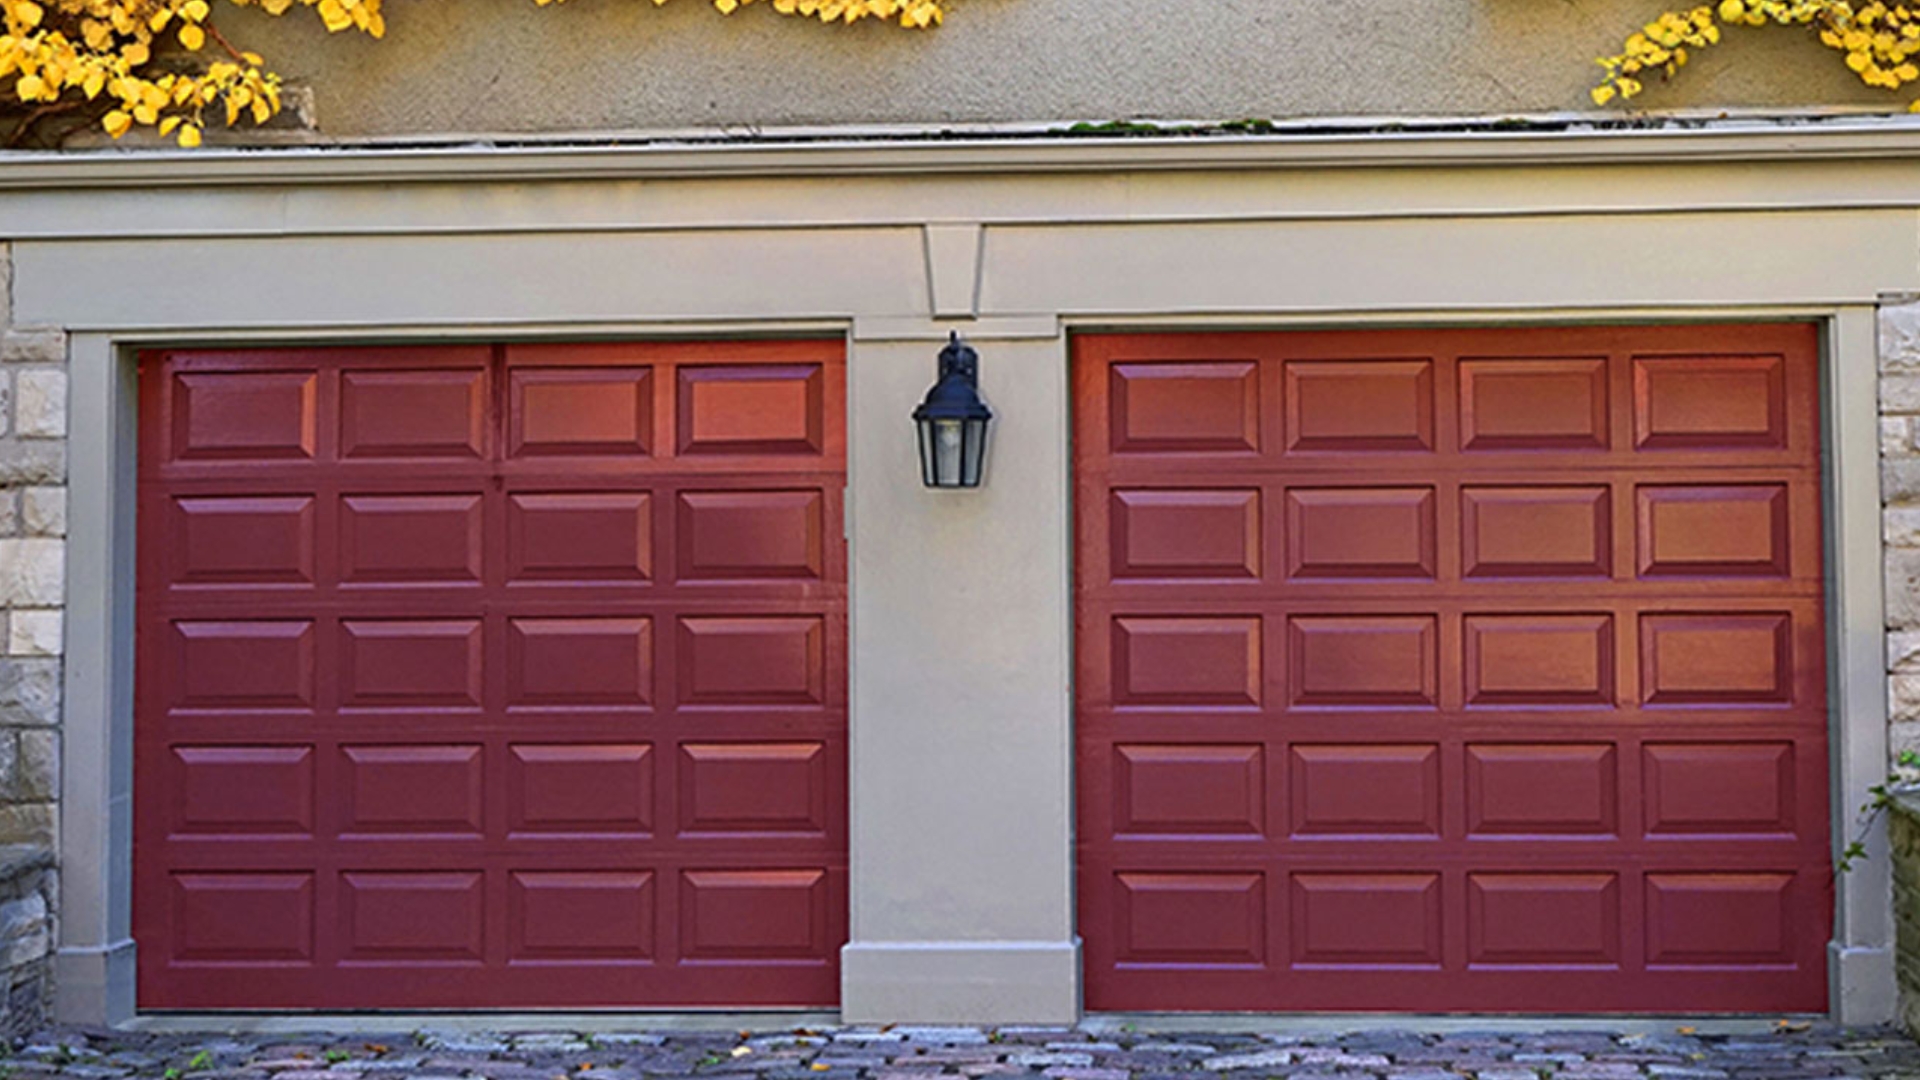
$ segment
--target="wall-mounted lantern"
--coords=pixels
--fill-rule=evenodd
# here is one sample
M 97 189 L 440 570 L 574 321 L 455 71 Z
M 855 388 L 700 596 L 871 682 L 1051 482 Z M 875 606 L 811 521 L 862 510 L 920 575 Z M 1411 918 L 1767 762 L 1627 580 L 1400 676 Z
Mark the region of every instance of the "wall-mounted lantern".
M 986 456 L 988 428 L 993 413 L 978 396 L 978 355 L 954 333 L 938 358 L 938 380 L 912 415 L 917 427 L 923 482 L 930 488 L 974 488 L 980 485 Z

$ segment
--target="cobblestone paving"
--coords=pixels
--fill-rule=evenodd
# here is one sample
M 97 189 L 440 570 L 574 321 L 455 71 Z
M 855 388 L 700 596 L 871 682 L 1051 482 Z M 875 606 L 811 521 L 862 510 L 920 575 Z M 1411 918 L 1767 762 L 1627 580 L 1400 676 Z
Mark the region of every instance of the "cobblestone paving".
M 1713 1035 L 1682 1027 L 1635 1034 L 1576 1032 L 1419 1034 L 1410 1032 L 1243 1034 L 1137 1029 L 858 1027 L 776 1033 L 478 1033 L 426 1030 L 385 1035 L 186 1035 L 56 1030 L 35 1035 L 0 1063 L 0 1077 L 16 1080 L 155 1078 L 161 1080 L 651 1080 L 655 1078 L 711 1078 L 715 1080 L 915 1080 L 991 1078 L 1046 1080 L 1728 1080 L 1815 1080 L 1827 1077 L 1920 1078 L 1920 1045 L 1894 1031 L 1784 1025 L 1773 1034 Z

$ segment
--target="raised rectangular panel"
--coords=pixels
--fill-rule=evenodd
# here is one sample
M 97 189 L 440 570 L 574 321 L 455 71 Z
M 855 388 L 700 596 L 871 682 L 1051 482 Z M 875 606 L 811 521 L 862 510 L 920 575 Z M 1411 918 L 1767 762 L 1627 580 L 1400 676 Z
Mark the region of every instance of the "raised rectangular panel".
M 175 567 L 172 582 L 176 585 L 310 585 L 314 583 L 315 503 L 309 495 L 282 496 L 233 496 L 177 497 L 170 501 L 172 520 L 170 553 Z
M 1614 621 L 1608 614 L 1532 615 L 1470 615 L 1465 618 L 1465 699 L 1469 706 L 1526 706 L 1557 707 L 1614 704 Z
M 344 371 L 341 376 L 341 453 L 344 458 L 417 458 L 426 457 L 480 459 L 486 455 L 487 402 L 485 369 Z
M 1262 746 L 1213 744 L 1169 745 L 1134 744 L 1114 746 L 1114 831 L 1119 834 L 1258 836 L 1265 832 L 1265 753 Z
M 311 460 L 317 453 L 317 374 L 312 371 L 265 372 L 183 372 L 174 376 L 172 451 L 174 460 Z
M 1607 577 L 1612 571 L 1611 495 L 1605 486 L 1582 487 L 1464 487 L 1461 492 L 1462 552 L 1463 574 L 1469 578 L 1532 577 Z
M 655 916 L 654 876 L 648 872 L 575 871 L 563 872 L 518 871 L 510 875 L 508 902 L 508 962 L 569 961 L 645 961 L 654 958 Z
M 1693 576 L 1784 577 L 1789 575 L 1789 492 L 1785 484 L 1717 485 L 1641 485 L 1637 490 L 1638 573 L 1643 577 Z
M 1111 448 L 1114 453 L 1249 453 L 1260 449 L 1259 424 L 1260 413 L 1258 367 L 1247 361 L 1213 362 L 1163 362 L 1116 364 L 1110 369 Z
M 171 751 L 173 815 L 170 832 L 177 835 L 310 834 L 313 829 L 314 801 L 314 752 L 311 746 L 174 746 Z
M 1434 707 L 1438 705 L 1437 620 L 1431 616 L 1302 616 L 1289 621 L 1289 657 L 1292 704 L 1297 707 Z
M 348 495 L 341 499 L 340 576 L 341 584 L 478 584 L 482 575 L 482 497 L 477 494 L 443 495 Z
M 769 617 L 717 617 L 683 618 L 680 623 L 678 678 L 680 703 L 692 705 L 819 705 L 825 702 L 825 627 L 822 618 L 809 616 Z
M 680 367 L 677 412 L 679 454 L 820 454 L 824 448 L 823 372 L 819 365 L 724 365 Z
M 1434 488 L 1428 487 L 1361 489 L 1291 489 L 1286 494 L 1288 573 L 1293 578 L 1433 578 L 1437 562 Z
M 1477 966 L 1558 967 L 1575 966 L 1616 967 L 1620 964 L 1621 919 L 1618 877 L 1609 873 L 1473 873 L 1468 875 L 1468 963 Z
M 565 746 L 512 746 L 507 763 L 507 827 L 510 832 L 573 832 L 577 834 L 630 834 L 653 831 L 653 746 L 649 744 L 608 744 L 604 746 L 569 745 Z
M 520 745 L 509 747 L 508 777 L 508 830 L 514 833 L 629 834 L 652 832 L 655 787 L 653 750 L 651 744 Z
M 1634 361 L 1635 431 L 1637 445 L 1641 450 L 1786 448 L 1786 411 L 1785 362 L 1781 355 L 1636 357 Z
M 342 746 L 343 786 L 342 833 L 478 834 L 483 830 L 483 750 L 477 745 Z
M 652 622 L 646 618 L 516 618 L 508 622 L 508 703 L 510 707 L 551 708 L 606 707 L 644 708 L 653 700 Z
M 1115 875 L 1113 896 L 1117 940 L 1113 943 L 1117 964 L 1124 966 L 1265 966 L 1267 950 L 1265 875 L 1255 872 L 1128 872 Z
M 1291 758 L 1292 833 L 1297 836 L 1390 837 L 1439 836 L 1441 817 L 1439 747 L 1432 745 L 1294 745 Z
M 1647 614 L 1640 617 L 1642 698 L 1647 705 L 1766 705 L 1790 703 L 1793 698 L 1790 617 L 1784 613 Z
M 1257 707 L 1262 700 L 1261 629 L 1258 617 L 1173 617 L 1169 618 L 1121 617 L 1113 620 L 1113 691 L 1115 703 L 1122 706 L 1206 706 Z
M 510 373 L 509 453 L 515 457 L 567 455 L 646 455 L 652 450 L 653 376 L 649 368 L 517 368 Z
M 640 492 L 513 494 L 508 499 L 507 575 L 510 582 L 572 583 L 643 582 L 652 577 L 652 528 L 650 495 Z
M 686 743 L 680 747 L 679 826 L 681 833 L 825 833 L 829 802 L 826 746 L 816 742 L 759 742 L 755 743 Z
M 315 630 L 312 621 L 183 621 L 172 623 L 175 678 L 173 705 L 188 709 L 311 709 L 314 704 L 315 672 Z
M 1794 956 L 1791 894 L 1794 874 L 1765 872 L 1699 873 L 1648 873 L 1645 883 L 1647 936 L 1646 961 L 1650 967 L 1765 967 L 1792 965 Z
M 684 961 L 826 960 L 835 943 L 828 941 L 828 882 L 826 873 L 818 869 L 757 869 L 749 870 L 688 870 L 681 875 L 680 901 L 680 953 Z
M 482 627 L 478 620 L 396 621 L 346 621 L 341 624 L 342 638 L 340 682 L 343 708 L 480 708 L 482 701 Z
M 1459 364 L 1461 440 L 1465 450 L 1605 450 L 1608 446 L 1607 364 L 1605 358 L 1462 359 Z
M 1116 579 L 1258 579 L 1261 574 L 1261 499 L 1258 490 L 1193 489 L 1189 490 L 1115 490 L 1111 497 L 1111 575 Z
M 1292 451 L 1337 452 L 1431 451 L 1434 447 L 1434 381 L 1432 361 L 1423 359 L 1387 361 L 1288 361 L 1285 390 L 1288 449 Z
M 1786 742 L 1754 742 L 1750 743 L 1649 743 L 1643 747 L 1646 829 L 1649 834 L 1689 836 L 1731 834 L 1792 835 L 1796 827 L 1794 745 Z
M 1619 777 L 1614 746 L 1604 744 L 1479 744 L 1466 746 L 1466 802 L 1468 834 L 1472 836 L 1541 836 L 1574 835 L 1610 836 L 1618 834 Z
M 313 958 L 315 893 L 313 875 L 305 872 L 262 873 L 246 872 L 180 872 L 170 876 L 172 954 L 160 961 L 175 964 L 211 964 L 228 965 L 310 963 Z
M 1354 873 L 1295 873 L 1291 880 L 1292 962 L 1301 967 L 1336 966 L 1438 967 L 1442 959 L 1441 932 L 1441 878 L 1433 873 L 1358 872 Z
M 824 571 L 824 500 L 819 490 L 739 491 L 685 492 L 679 496 L 677 578 L 681 581 L 756 579 L 819 579 Z
M 484 958 L 484 876 L 477 872 L 385 872 L 359 871 L 343 873 L 340 877 L 343 962 L 426 963 L 480 963 Z

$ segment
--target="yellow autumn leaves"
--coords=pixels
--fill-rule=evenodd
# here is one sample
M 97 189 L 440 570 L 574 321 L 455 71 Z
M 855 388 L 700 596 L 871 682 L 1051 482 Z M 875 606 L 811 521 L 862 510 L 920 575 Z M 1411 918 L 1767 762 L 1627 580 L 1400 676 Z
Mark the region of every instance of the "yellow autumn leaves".
M 897 20 L 902 27 L 913 29 L 929 28 L 941 24 L 943 12 L 938 0 L 771 0 L 771 5 L 779 14 L 813 18 L 826 22 L 855 22 L 865 18 Z M 714 7 L 723 14 L 730 14 L 755 0 L 713 0 Z M 534 0 L 540 6 L 548 6 L 565 0 Z M 658 7 L 668 0 L 651 0 Z
M 281 77 L 265 68 L 261 56 L 236 49 L 212 26 L 210 0 L 0 0 L 0 99 L 8 95 L 28 110 L 24 122 L 64 112 L 98 116 L 101 127 L 116 140 L 137 126 L 151 128 L 187 147 L 199 146 L 208 123 L 265 122 L 281 110 Z M 847 24 L 867 18 L 892 21 L 910 29 L 938 26 L 943 16 L 939 0 L 768 0 L 776 12 Z M 378 39 L 386 33 L 380 0 L 224 0 L 279 17 L 297 6 L 311 9 L 330 32 L 356 30 Z M 717 11 L 727 15 L 754 0 L 712 0 Z M 535 0 L 543 7 L 562 0 Z M 155 57 L 172 53 L 164 65 Z M 210 51 L 216 60 L 195 55 Z
M 1894 90 L 1920 79 L 1920 8 L 1877 0 L 1721 0 L 1716 6 L 1664 13 L 1627 38 L 1621 53 L 1597 60 L 1606 73 L 1591 93 L 1596 105 L 1633 97 L 1643 89 L 1643 78 L 1654 71 L 1670 77 L 1688 62 L 1689 51 L 1719 43 L 1722 26 L 1804 25 L 1816 31 L 1822 44 L 1844 53 L 1846 66 L 1868 85 Z M 1920 112 L 1920 101 L 1910 107 Z

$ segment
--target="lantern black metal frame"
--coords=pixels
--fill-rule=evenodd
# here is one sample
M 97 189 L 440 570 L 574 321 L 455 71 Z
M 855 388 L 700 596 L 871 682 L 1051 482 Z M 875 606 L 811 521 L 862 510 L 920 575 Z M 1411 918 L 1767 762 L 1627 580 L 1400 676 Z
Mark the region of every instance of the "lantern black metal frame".
M 980 486 L 984 471 L 991 411 L 978 395 L 978 354 L 954 333 L 939 356 L 938 380 L 912 414 L 917 430 L 924 486 L 941 489 L 966 489 Z

